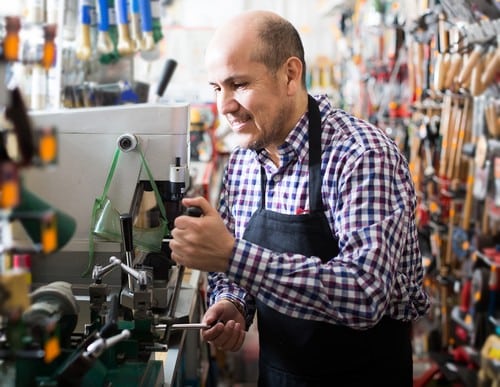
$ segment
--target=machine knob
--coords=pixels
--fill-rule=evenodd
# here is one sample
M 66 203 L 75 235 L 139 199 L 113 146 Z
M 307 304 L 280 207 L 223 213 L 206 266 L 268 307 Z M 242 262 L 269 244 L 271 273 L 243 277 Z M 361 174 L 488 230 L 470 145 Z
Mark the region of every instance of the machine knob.
M 118 147 L 124 152 L 128 152 L 135 149 L 137 145 L 138 142 L 136 136 L 132 134 L 128 133 L 122 135 L 118 138 L 117 143 Z

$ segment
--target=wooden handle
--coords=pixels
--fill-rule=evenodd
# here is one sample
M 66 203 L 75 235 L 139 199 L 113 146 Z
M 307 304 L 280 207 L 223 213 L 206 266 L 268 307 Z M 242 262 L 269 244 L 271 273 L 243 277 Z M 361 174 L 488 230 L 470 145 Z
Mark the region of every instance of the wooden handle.
M 440 126 L 440 130 L 442 134 L 442 139 L 440 160 L 439 167 L 439 175 L 444 178 L 446 172 L 448 157 L 448 152 L 450 144 L 451 132 L 450 121 L 451 123 L 452 105 L 452 99 L 450 95 L 445 95 L 443 99 L 443 107 L 441 113 Z
M 471 75 L 472 70 L 479 60 L 483 52 L 482 46 L 476 46 L 469 56 L 465 61 L 464 67 L 462 69 L 458 77 L 459 84 L 463 84 L 467 83 Z
M 100 0 L 97 2 L 98 16 L 99 16 L 98 23 L 97 48 L 98 52 L 102 54 L 108 54 L 112 52 L 114 48 L 109 32 L 109 12 L 107 4 L 107 0 Z
M 498 126 L 496 114 L 496 109 L 495 104 L 491 103 L 486 106 L 484 110 L 486 125 L 488 132 L 492 137 L 496 138 L 500 133 L 498 133 Z
M 444 13 L 440 13 L 438 19 L 438 33 L 439 45 L 439 49 L 441 53 L 447 52 L 449 48 L 449 31 L 446 27 L 446 16 Z
M 444 54 L 440 53 L 438 53 L 436 59 L 434 68 L 433 87 L 434 91 L 440 91 L 443 89 L 444 85 L 445 73 L 445 69 Z
M 78 4 L 79 8 L 79 17 L 78 21 L 80 30 L 80 35 L 77 43 L 76 54 L 77 58 L 83 61 L 89 60 L 92 54 L 91 45 L 90 27 L 92 23 L 92 11 L 94 7 L 92 2 L 88 0 L 79 0 Z
M 463 58 L 461 54 L 456 53 L 451 55 L 449 68 L 446 74 L 444 85 L 445 88 L 448 89 L 452 88 L 454 83 L 455 83 L 457 75 L 459 72 L 460 67 L 461 67 L 463 62 Z
M 491 59 L 487 62 L 483 73 L 481 79 L 482 84 L 487 87 L 492 83 L 495 78 L 496 74 L 500 71 L 500 47 L 498 47 L 495 52 Z
M 474 167 L 474 158 L 470 157 L 468 164 L 467 178 L 466 185 L 466 195 L 464 205 L 462 223 L 462 227 L 465 231 L 469 230 L 473 204 L 473 193 L 475 172 Z M 472 129 L 472 124 L 470 104 L 469 99 L 466 99 L 464 106 L 464 120 L 461 124 L 465 131 L 470 133 Z M 476 145 L 476 139 L 473 139 L 472 143 Z
M 477 63 L 472 70 L 471 75 L 470 90 L 471 94 L 475 97 L 483 93 L 485 89 L 485 87 L 481 80 L 484 68 L 484 58 L 480 57 L 477 62 Z
M 117 49 L 120 54 L 125 56 L 130 54 L 134 52 L 134 47 L 130 36 L 127 4 L 127 0 L 117 0 L 118 18 L 118 38 Z
M 138 0 L 131 0 L 130 5 L 130 31 L 132 43 L 135 50 L 142 49 L 142 32 L 140 24 L 140 12 Z
M 90 26 L 86 24 L 82 24 L 80 32 L 80 38 L 78 46 L 76 50 L 76 54 L 77 58 L 83 61 L 86 61 L 90 59 L 91 55 L 90 29 Z
M 454 179 L 456 175 L 455 165 L 455 161 L 458 153 L 458 146 L 460 138 L 460 132 L 461 128 L 460 125 L 462 118 L 463 110 L 460 106 L 459 101 L 456 101 L 452 113 L 452 118 L 450 122 L 451 126 L 450 127 L 452 131 L 450 137 L 450 147 L 448 159 L 448 166 L 446 174 L 446 177 L 450 180 Z

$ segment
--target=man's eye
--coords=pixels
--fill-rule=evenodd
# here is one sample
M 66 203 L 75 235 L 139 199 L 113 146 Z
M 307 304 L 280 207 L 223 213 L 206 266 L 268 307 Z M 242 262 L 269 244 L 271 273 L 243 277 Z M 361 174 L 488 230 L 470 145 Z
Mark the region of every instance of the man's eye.
M 234 83 L 233 85 L 234 89 L 238 89 L 243 88 L 247 86 L 247 83 L 245 82 L 241 82 L 243 83 Z

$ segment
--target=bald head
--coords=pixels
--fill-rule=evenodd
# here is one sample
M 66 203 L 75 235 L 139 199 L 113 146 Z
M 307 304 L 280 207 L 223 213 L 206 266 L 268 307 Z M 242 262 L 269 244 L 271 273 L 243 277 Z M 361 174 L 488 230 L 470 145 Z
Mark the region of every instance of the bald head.
M 302 83 L 305 88 L 305 63 L 303 46 L 298 32 L 290 22 L 273 12 L 260 10 L 252 10 L 236 15 L 217 29 L 207 48 L 207 55 L 213 54 L 215 49 L 217 54 L 228 56 L 244 47 L 248 50 L 251 60 L 264 64 L 271 72 L 275 73 L 289 57 L 296 57 L 302 62 Z

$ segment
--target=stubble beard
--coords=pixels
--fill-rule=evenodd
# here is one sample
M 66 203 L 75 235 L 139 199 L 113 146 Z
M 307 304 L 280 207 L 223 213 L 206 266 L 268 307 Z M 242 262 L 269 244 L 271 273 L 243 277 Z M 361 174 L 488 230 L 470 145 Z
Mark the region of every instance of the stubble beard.
M 287 118 L 289 113 L 286 106 L 282 106 L 276 117 L 266 130 L 260 129 L 260 134 L 254 141 L 249 143 L 245 148 L 256 151 L 260 150 L 267 147 L 272 144 L 277 146 L 281 145 L 288 134 L 290 129 L 286 127 Z

